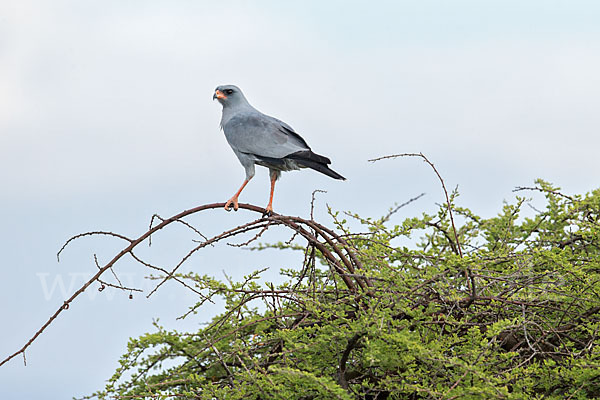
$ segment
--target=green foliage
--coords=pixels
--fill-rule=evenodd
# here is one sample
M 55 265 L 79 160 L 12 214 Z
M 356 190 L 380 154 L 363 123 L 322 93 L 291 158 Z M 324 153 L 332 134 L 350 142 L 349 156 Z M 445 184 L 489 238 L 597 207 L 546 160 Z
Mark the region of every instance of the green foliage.
M 346 258 L 354 257 L 355 270 L 341 272 L 312 242 L 301 248 L 296 242 L 269 246 L 306 252 L 305 262 L 295 270 L 282 270 L 283 284 L 260 284 L 260 273 L 251 274 L 243 282 L 221 282 L 211 277 L 192 274 L 178 275 L 206 296 L 190 308 L 190 316 L 209 298 L 220 297 L 225 300 L 225 311 L 200 331 L 185 333 L 167 331 L 157 325 L 157 331 L 132 340 L 106 388 L 92 398 L 289 399 L 589 399 L 600 397 L 600 351 L 597 338 L 600 328 L 600 189 L 584 196 L 566 196 L 546 182 L 538 181 L 538 190 L 545 194 L 546 208 L 529 218 L 520 217 L 528 200 L 519 197 L 496 216 L 485 220 L 465 208 L 451 206 L 458 220 L 456 241 L 446 204 L 436 214 L 407 219 L 398 225 L 390 225 L 385 218 L 375 220 L 347 214 L 364 226 L 360 233 L 352 233 L 339 213 L 332 213 L 337 234 L 332 242 L 322 241 L 334 253 L 337 247 Z M 407 238 L 417 242 L 413 249 L 394 244 Z

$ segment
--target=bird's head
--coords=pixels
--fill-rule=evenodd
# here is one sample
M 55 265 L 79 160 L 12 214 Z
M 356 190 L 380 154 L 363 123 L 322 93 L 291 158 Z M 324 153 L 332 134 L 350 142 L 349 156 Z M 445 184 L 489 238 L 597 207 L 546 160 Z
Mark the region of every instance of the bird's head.
M 240 89 L 236 86 L 232 85 L 219 85 L 215 90 L 213 96 L 213 100 L 216 99 L 225 107 L 229 107 L 248 103 Z

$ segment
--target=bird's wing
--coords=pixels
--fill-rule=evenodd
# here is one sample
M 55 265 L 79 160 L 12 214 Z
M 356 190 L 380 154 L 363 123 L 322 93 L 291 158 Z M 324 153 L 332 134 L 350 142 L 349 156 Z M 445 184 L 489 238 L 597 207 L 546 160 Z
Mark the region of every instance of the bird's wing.
M 272 158 L 282 158 L 290 154 L 311 149 L 301 136 L 296 133 L 289 125 L 277 119 L 258 112 L 244 112 L 233 116 L 223 127 L 225 135 L 230 145 L 236 150 L 243 153 Z

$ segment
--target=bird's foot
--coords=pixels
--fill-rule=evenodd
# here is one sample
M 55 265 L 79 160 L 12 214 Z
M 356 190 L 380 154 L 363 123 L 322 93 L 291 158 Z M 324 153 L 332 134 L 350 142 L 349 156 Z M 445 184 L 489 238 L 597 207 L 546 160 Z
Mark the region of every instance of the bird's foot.
M 225 203 L 224 209 L 227 211 L 231 211 L 231 207 L 233 206 L 234 211 L 237 211 L 239 207 L 238 204 L 238 200 L 237 196 L 234 196 Z
M 274 211 L 273 210 L 272 205 L 273 204 L 269 203 L 266 208 L 265 210 L 265 214 L 263 215 L 269 216 L 273 215 Z

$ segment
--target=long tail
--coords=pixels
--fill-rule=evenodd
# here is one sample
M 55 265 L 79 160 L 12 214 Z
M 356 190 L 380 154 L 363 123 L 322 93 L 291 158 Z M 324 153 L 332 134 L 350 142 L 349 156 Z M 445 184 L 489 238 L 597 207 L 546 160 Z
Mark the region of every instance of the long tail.
M 347 179 L 327 166 L 332 162 L 328 158 L 314 153 L 309 150 L 305 150 L 307 151 L 302 151 L 291 154 L 285 157 L 291 159 L 295 161 L 299 164 L 317 171 L 335 179 L 344 180 Z

